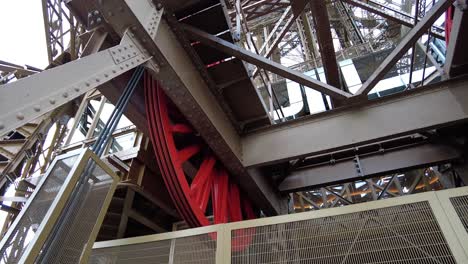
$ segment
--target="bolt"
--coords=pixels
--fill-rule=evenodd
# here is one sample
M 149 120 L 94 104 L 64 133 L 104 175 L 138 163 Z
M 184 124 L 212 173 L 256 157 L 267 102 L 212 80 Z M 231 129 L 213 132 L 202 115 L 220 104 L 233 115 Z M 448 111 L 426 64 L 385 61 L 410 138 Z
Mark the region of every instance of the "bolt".
M 129 64 L 127 63 L 124 65 L 127 67 L 129 67 Z
M 100 81 L 97 77 L 95 80 L 98 84 Z
M 56 101 L 54 99 L 50 99 L 49 102 L 51 104 L 55 104 Z
M 133 55 L 137 55 L 137 52 L 133 52 Z
M 80 91 L 79 87 L 74 87 L 74 89 L 77 93 L 78 92 Z
M 40 106 L 37 106 L 37 105 L 33 107 L 34 111 L 39 112 L 40 110 Z
M 68 93 L 66 92 L 65 92 L 61 95 L 65 98 L 69 97 L 68 96 Z
M 116 71 L 117 70 L 112 70 L 112 74 L 113 72 L 115 75 Z
M 117 49 L 119 50 L 117 51 L 122 52 L 122 49 L 120 48 Z
M 132 55 L 128 54 L 128 58 L 131 58 L 131 56 Z
M 86 82 L 85 84 L 88 88 L 90 85 L 90 83 Z
M 108 74 L 104 74 L 104 77 L 107 78 L 108 76 Z
M 18 120 L 23 120 L 24 118 L 24 116 L 21 112 L 17 114 L 16 117 Z
M 117 53 L 115 51 L 111 51 L 113 52 L 111 53 L 115 55 Z
M 120 59 L 116 59 L 116 62 L 119 63 L 120 61 Z
M 125 68 L 122 66 L 120 66 L 120 69 L 123 70 Z

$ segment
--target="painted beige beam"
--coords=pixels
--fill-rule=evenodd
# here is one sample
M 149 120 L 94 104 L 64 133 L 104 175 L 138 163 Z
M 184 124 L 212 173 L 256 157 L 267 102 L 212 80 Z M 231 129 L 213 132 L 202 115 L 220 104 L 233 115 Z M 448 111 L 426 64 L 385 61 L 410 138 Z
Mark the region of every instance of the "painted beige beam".
M 246 167 L 258 166 L 264 164 L 270 164 L 314 154 L 326 153 L 341 149 L 386 139 L 453 124 L 468 121 L 468 78 L 461 79 L 446 81 L 415 89 L 402 93 L 318 114 L 253 132 L 243 137 L 242 141 L 243 163 Z
M 329 85 L 316 80 L 304 74 L 267 59 L 244 49 L 234 44 L 190 26 L 186 25 L 181 25 L 187 33 L 196 39 L 207 45 L 252 64 L 256 65 L 258 67 L 262 68 L 286 78 L 299 83 L 328 95 L 334 98 L 341 99 L 346 99 L 351 97 L 351 94 Z

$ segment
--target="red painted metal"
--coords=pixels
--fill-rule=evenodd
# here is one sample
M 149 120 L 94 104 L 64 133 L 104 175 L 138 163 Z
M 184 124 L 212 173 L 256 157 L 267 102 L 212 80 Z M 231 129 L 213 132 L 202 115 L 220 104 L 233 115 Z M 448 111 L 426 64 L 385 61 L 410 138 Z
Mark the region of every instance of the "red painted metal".
M 151 140 L 156 153 L 157 162 L 161 170 L 164 181 L 179 214 L 191 227 L 207 226 L 211 224 L 206 215 L 213 215 L 215 224 L 238 221 L 255 218 L 256 216 L 249 200 L 241 196 L 241 192 L 235 182 L 230 181 L 228 173 L 221 163 L 217 162 L 210 150 L 196 135 L 193 129 L 167 97 L 157 81 L 153 80 L 149 74 L 145 73 L 144 81 L 146 110 Z M 233 251 L 240 251 L 246 248 L 251 242 L 254 232 L 250 229 L 234 231 L 232 235 Z M 187 162 L 198 169 L 193 179 L 185 174 L 183 165 Z M 212 206 L 208 206 L 210 199 Z

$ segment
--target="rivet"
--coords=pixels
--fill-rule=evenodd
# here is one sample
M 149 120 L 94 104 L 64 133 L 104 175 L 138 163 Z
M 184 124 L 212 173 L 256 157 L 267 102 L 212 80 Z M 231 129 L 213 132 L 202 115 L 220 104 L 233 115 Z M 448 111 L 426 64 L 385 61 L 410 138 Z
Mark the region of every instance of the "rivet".
M 67 94 L 66 92 L 61 95 L 65 98 L 69 97 L 68 96 L 68 92 Z
M 100 82 L 100 81 L 97 77 L 95 80 L 96 82 Z
M 3 123 L 0 123 L 0 129 L 4 129 L 5 127 Z
M 132 61 L 131 64 L 134 65 L 134 61 Z
M 117 70 L 112 70 L 112 74 L 113 72 L 115 75 L 116 71 Z
M 90 83 L 85 83 L 85 85 L 89 87 L 90 85 Z
M 129 64 L 127 63 L 124 65 L 127 67 L 129 67 Z
M 125 45 L 124 50 L 127 50 L 127 47 Z
M 24 115 L 22 113 L 18 113 L 16 116 L 17 119 L 22 120 L 24 119 Z
M 111 53 L 115 55 L 117 53 L 115 51 L 111 51 L 113 52 Z
M 128 45 L 131 47 L 129 48 L 133 48 L 133 45 L 132 44 Z
M 77 93 L 78 92 L 80 91 L 79 87 L 74 87 L 74 89 Z
M 133 52 L 134 55 L 137 55 L 137 52 Z
M 39 112 L 40 110 L 40 106 L 35 106 L 33 107 L 34 111 Z
M 120 66 L 120 69 L 123 70 L 125 68 L 122 66 Z
M 108 76 L 108 74 L 104 74 L 104 77 L 107 78 Z
M 121 52 L 123 50 L 120 48 L 118 48 L 118 51 Z
M 117 61 L 119 64 L 120 60 L 121 59 L 116 59 L 116 63 Z
M 108 16 L 113 16 L 113 13 L 112 12 L 108 12 Z
M 54 99 L 50 99 L 49 102 L 51 104 L 55 104 L 56 101 Z
M 140 59 L 137 59 L 137 62 L 140 62 Z
M 131 56 L 132 55 L 128 54 L 128 58 L 131 58 Z
M 125 56 L 122 56 L 122 59 L 125 60 Z

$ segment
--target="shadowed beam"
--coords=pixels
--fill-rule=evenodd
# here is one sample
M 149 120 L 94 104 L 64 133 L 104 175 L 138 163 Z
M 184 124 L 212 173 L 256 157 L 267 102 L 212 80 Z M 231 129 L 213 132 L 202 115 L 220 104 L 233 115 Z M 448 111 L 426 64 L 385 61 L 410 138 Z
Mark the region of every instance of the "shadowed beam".
M 352 95 L 332 86 L 318 81 L 310 77 L 286 67 L 280 64 L 267 59 L 244 49 L 234 44 L 190 26 L 183 24 L 181 26 L 191 37 L 196 39 L 207 45 L 252 64 L 281 76 L 328 95 L 334 98 L 343 100 L 351 97 Z
M 461 5 L 457 5 L 454 9 L 453 25 L 451 30 L 450 35 L 449 41 L 447 46 L 446 59 L 444 67 L 445 72 L 451 77 L 454 77 L 463 74 L 467 73 L 468 69 L 468 51 L 467 47 L 468 43 L 468 35 L 466 30 L 468 27 L 468 12 L 467 8 Z
M 382 63 L 367 80 L 357 92 L 356 95 L 366 96 L 376 85 L 394 65 L 407 51 L 432 25 L 438 18 L 455 0 L 441 0 L 434 5 L 426 14 L 421 21 L 410 30 L 392 52 L 386 57 Z
M 314 21 L 315 21 L 317 37 L 320 49 L 320 54 L 326 78 L 328 83 L 333 86 L 339 88 L 341 87 L 340 74 L 338 68 L 338 64 L 336 59 L 331 30 L 327 7 L 325 1 L 310 0 L 310 7 L 312 11 Z M 334 101 L 335 108 L 337 103 L 335 99 Z

